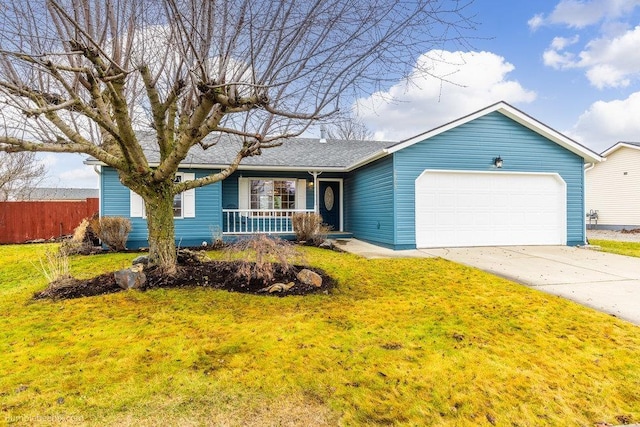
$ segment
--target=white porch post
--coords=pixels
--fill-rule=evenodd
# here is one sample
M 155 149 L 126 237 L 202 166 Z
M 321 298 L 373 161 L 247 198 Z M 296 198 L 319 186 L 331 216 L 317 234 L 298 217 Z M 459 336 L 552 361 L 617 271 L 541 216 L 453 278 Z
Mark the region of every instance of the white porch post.
M 314 198 L 314 211 L 315 213 L 319 213 L 319 208 L 318 204 L 319 200 L 318 177 L 322 172 L 312 171 L 314 172 L 308 171 L 309 174 L 313 176 Z

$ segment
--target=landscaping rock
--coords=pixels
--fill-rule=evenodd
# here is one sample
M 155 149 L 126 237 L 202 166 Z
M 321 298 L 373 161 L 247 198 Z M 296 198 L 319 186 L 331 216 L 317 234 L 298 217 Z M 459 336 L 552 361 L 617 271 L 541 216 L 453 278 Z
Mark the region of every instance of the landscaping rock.
M 334 244 L 331 240 L 327 239 L 326 239 L 317 247 L 325 249 L 333 249 L 334 245 Z
M 141 264 L 146 265 L 144 266 L 148 265 L 149 261 L 149 257 L 145 255 L 142 255 L 137 257 L 132 261 L 132 265 Z
M 144 267 L 142 264 L 137 264 L 129 269 L 121 270 L 114 272 L 114 277 L 117 284 L 123 289 L 138 289 L 142 287 L 146 282 L 146 276 L 143 271 Z
M 189 265 L 195 265 L 200 264 L 204 262 L 210 261 L 210 259 L 207 255 L 205 251 L 195 251 L 187 249 L 178 249 L 177 254 L 178 264 Z
M 290 290 L 294 285 L 295 287 L 295 282 L 289 282 L 288 284 L 280 283 L 276 283 L 267 287 L 261 289 L 257 292 L 267 292 L 271 293 L 276 292 L 285 292 Z
M 318 287 L 322 287 L 322 277 L 318 274 L 312 271 L 307 269 L 303 269 L 296 276 L 298 280 L 304 284 L 313 286 Z

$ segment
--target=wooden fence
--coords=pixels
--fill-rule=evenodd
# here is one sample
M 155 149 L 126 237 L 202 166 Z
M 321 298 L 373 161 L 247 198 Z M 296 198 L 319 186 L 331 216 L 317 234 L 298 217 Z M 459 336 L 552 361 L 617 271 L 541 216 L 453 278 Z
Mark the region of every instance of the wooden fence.
M 71 234 L 84 218 L 90 217 L 99 211 L 99 198 L 89 198 L 84 201 L 20 201 L 0 202 L 0 243 L 22 243 L 28 241 L 40 239 L 49 239 Z

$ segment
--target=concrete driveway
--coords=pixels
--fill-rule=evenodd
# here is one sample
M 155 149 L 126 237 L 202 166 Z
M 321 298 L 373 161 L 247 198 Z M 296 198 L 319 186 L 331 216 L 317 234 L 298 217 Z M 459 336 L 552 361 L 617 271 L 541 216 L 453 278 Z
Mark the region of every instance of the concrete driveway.
M 459 263 L 474 267 L 551 294 L 558 295 L 631 322 L 640 325 L 640 259 L 573 247 L 557 246 L 527 246 L 525 247 L 488 247 L 429 249 L 418 250 L 426 256 L 438 256 Z

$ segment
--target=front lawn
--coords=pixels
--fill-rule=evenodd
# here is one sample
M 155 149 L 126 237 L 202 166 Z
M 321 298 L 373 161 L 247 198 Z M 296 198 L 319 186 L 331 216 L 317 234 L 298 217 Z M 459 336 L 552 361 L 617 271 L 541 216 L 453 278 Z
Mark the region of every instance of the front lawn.
M 640 242 L 615 241 L 609 240 L 594 240 L 590 239 L 590 244 L 600 246 L 602 251 L 607 252 L 623 255 L 636 257 L 640 257 Z
M 637 354 L 640 343 L 640 327 L 482 272 L 440 259 L 405 259 L 367 260 L 351 255 L 305 247 L 308 262 L 330 273 L 340 282 L 330 295 L 280 297 L 247 295 L 209 289 L 160 289 L 144 292 L 133 291 L 66 301 L 32 301 L 31 295 L 47 286 L 37 264 L 47 245 L 0 247 L 0 419 L 12 425 L 93 425 L 144 426 L 170 425 L 289 426 L 377 425 L 500 426 L 592 426 L 601 420 L 614 424 L 640 420 L 640 365 Z M 80 279 L 127 266 L 135 253 L 72 258 L 72 273 Z

